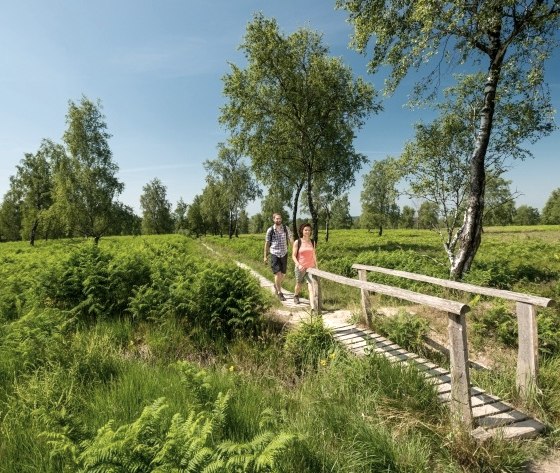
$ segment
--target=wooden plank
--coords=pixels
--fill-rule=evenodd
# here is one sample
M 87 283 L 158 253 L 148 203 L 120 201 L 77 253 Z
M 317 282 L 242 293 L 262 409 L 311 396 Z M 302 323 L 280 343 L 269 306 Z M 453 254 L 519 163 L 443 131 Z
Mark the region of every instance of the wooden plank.
M 496 428 L 526 420 L 528 419 L 528 415 L 515 410 L 510 411 L 498 413 L 476 419 L 475 422 L 478 426 L 481 426 L 487 428 Z
M 343 276 L 331 273 L 314 268 L 310 268 L 306 271 L 312 276 L 312 281 L 318 278 L 322 278 L 350 286 L 390 296 L 431 307 L 438 310 L 458 314 L 465 314 L 470 310 L 469 306 L 461 303 L 419 293 L 399 288 L 365 281 L 361 281 Z
M 471 293 L 491 296 L 509 300 L 517 301 L 544 307 L 551 307 L 555 305 L 555 300 L 533 295 L 509 291 L 490 288 L 449 280 L 442 279 L 414 273 L 373 266 L 359 264 L 355 264 L 351 267 L 357 270 L 366 270 L 395 276 L 418 281 L 430 283 L 444 287 L 460 290 Z
M 311 283 L 312 293 L 310 296 L 310 302 L 312 309 L 316 310 L 317 314 L 321 314 L 322 308 L 322 301 L 320 285 L 319 278 L 311 276 Z M 310 273 L 309 269 L 307 272 Z
M 464 314 L 457 314 L 449 312 L 448 315 L 448 328 L 450 347 L 450 367 L 451 387 L 451 403 L 450 407 L 453 418 L 457 419 L 464 427 L 470 430 L 472 423 L 472 418 L 470 388 L 470 379 L 468 361 L 468 354 L 466 328 L 466 318 Z
M 516 383 L 522 397 L 527 399 L 535 389 L 537 385 L 538 359 L 538 335 L 536 315 L 536 308 L 532 305 L 526 303 L 518 302 L 516 308 L 518 327 L 518 351 Z
M 508 412 L 512 410 L 512 407 L 500 401 L 492 403 L 482 404 L 477 406 L 473 406 L 473 417 L 477 423 L 479 418 L 491 415 L 495 415 L 504 412 Z
M 361 305 L 362 313 L 369 327 L 371 324 L 371 309 L 369 296 L 370 292 L 365 289 L 361 289 Z M 367 282 L 367 270 L 358 270 L 359 280 Z
M 360 338 L 362 340 L 366 339 L 360 334 L 358 333 L 347 333 L 349 334 L 338 335 L 340 334 L 335 335 L 334 338 L 339 341 L 343 341 L 356 338 Z
M 447 374 L 441 374 L 443 375 L 433 377 L 428 380 L 430 384 L 436 385 L 439 384 L 446 383 L 450 384 L 451 382 L 451 377 Z
M 439 394 L 450 393 L 451 391 L 451 384 L 449 383 L 442 383 L 436 385 L 436 392 Z
M 367 341 L 362 339 L 351 339 L 353 340 L 348 340 L 343 342 L 344 345 L 352 349 L 354 347 L 363 347 L 367 346 Z
M 486 429 L 487 436 L 492 437 L 499 437 L 505 439 L 529 439 L 537 437 L 544 429 L 544 425 L 541 423 L 533 419 L 527 419 L 527 420 L 494 429 Z
M 470 391 L 471 410 L 474 424 L 479 427 L 471 433 L 478 439 L 489 438 L 498 435 L 508 438 L 533 438 L 543 431 L 544 425 L 522 413 L 502 401 L 498 397 L 487 394 L 484 390 L 471 386 Z M 371 332 L 373 334 L 364 334 L 361 340 L 359 335 L 354 338 L 347 339 L 348 348 L 357 355 L 362 355 L 372 350 L 384 356 L 394 362 L 404 362 L 420 370 L 425 375 L 427 380 L 435 385 L 439 401 L 448 402 L 451 398 L 451 377 L 448 371 L 421 357 L 407 351 L 385 338 Z M 362 329 L 354 329 L 346 327 L 343 332 L 349 334 L 363 334 Z M 372 342 L 372 336 L 377 338 L 379 346 Z

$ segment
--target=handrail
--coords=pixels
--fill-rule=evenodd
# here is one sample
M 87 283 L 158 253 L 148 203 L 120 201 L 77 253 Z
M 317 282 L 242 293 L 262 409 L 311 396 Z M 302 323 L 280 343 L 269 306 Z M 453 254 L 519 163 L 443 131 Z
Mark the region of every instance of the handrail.
M 325 279 L 349 286 L 361 289 L 363 295 L 371 291 L 398 298 L 411 302 L 422 304 L 438 310 L 447 312 L 448 318 L 448 330 L 450 346 L 450 363 L 451 397 L 450 407 L 453 420 L 457 420 L 468 430 L 472 429 L 473 420 L 470 390 L 470 378 L 468 362 L 468 350 L 466 324 L 466 314 L 470 309 L 468 305 L 456 301 L 452 301 L 391 286 L 353 279 L 314 268 L 310 268 L 306 271 L 311 275 L 313 304 L 320 315 L 321 309 L 321 296 L 319 284 L 319 278 Z
M 535 306 L 552 307 L 556 305 L 556 301 L 544 297 L 504 290 L 491 288 L 455 281 L 447 280 L 409 272 L 361 264 L 354 264 L 352 268 L 358 270 L 360 280 L 367 280 L 367 271 L 376 272 L 418 281 L 426 282 L 448 288 L 455 289 L 474 294 L 480 294 L 515 301 L 518 324 L 518 353 L 516 383 L 521 395 L 526 398 L 537 386 L 538 360 L 538 335 Z M 362 293 L 362 307 L 365 313 L 368 308 L 366 293 Z
M 456 289 L 471 293 L 491 296 L 544 307 L 552 307 L 556 304 L 553 299 L 505 290 L 485 287 L 457 281 L 447 280 L 415 273 L 361 264 L 353 264 L 351 268 L 359 270 L 363 269 L 369 271 L 376 272 L 423 282 L 426 282 L 453 289 Z
M 435 309 L 460 315 L 467 313 L 470 309 L 468 305 L 458 302 L 445 299 L 391 286 L 365 281 L 358 280 L 339 275 L 314 268 L 309 268 L 306 272 L 312 275 L 346 285 L 402 299 L 407 301 L 425 305 Z

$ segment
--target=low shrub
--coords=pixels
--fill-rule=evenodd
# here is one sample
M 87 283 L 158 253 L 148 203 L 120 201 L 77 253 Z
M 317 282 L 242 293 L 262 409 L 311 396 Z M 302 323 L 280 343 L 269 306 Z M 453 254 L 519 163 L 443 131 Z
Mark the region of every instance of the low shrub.
M 484 338 L 491 336 L 498 340 L 506 346 L 513 347 L 517 347 L 517 325 L 515 322 L 515 316 L 507 306 L 502 302 L 497 302 L 488 309 L 479 314 L 473 314 L 473 321 L 472 326 L 473 332 L 477 337 Z
M 190 316 L 196 325 L 205 327 L 213 333 L 220 334 L 230 339 L 237 334 L 253 334 L 262 316 L 267 308 L 268 300 L 264 297 L 258 282 L 245 270 L 233 264 L 227 264 L 208 262 L 205 266 L 200 268 L 192 287 L 192 294 L 190 300 Z
M 331 330 L 324 326 L 323 319 L 319 317 L 315 317 L 300 323 L 298 327 L 288 333 L 286 339 L 284 347 L 287 356 L 293 363 L 297 372 L 301 374 L 308 368 L 317 369 L 321 362 L 325 363 L 329 358 L 338 348 L 338 344 L 334 338 Z
M 421 317 L 402 310 L 396 315 L 391 317 L 378 315 L 374 317 L 373 324 L 376 329 L 392 341 L 404 348 L 415 353 L 422 353 L 425 351 L 424 346 L 424 340 L 429 330 L 429 322 Z

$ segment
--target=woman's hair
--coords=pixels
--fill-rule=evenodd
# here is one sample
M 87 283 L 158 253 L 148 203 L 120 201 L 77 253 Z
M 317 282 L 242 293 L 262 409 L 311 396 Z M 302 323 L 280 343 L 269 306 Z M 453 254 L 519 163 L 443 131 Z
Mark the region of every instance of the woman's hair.
M 298 232 L 300 239 L 303 235 L 303 231 L 305 227 L 310 227 L 308 228 L 312 229 L 312 225 L 309 223 L 302 223 L 299 228 L 299 230 Z

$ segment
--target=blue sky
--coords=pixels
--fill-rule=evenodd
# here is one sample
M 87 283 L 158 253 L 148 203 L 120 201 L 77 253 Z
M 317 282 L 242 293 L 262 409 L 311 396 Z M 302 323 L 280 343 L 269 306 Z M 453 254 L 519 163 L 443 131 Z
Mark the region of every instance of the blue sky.
M 288 35 L 300 27 L 309 27 L 321 33 L 332 55 L 341 56 L 354 72 L 381 88 L 381 79 L 367 75 L 367 59 L 347 47 L 352 31 L 345 12 L 334 10 L 335 0 L 101 0 L 93 2 L 82 0 L 22 0 L 18 2 L 3 2 L 0 26 L 0 197 L 5 193 L 17 165 L 26 152 L 36 152 L 43 137 L 62 142 L 69 99 L 78 102 L 83 94 L 93 100 L 101 99 L 109 131 L 113 136 L 110 143 L 114 158 L 120 168 L 119 177 L 126 185 L 120 200 L 140 212 L 139 200 L 143 186 L 156 177 L 166 186 L 168 199 L 174 206 L 181 196 L 188 204 L 205 186 L 204 160 L 216 158 L 218 143 L 226 140 L 227 135 L 218 122 L 220 106 L 224 104 L 222 78 L 229 70 L 228 62 L 244 65 L 244 58 L 238 50 L 247 24 L 258 11 L 277 20 L 282 31 Z M 395 95 L 384 102 L 385 112 L 372 116 L 358 134 L 354 147 L 372 161 L 399 155 L 406 141 L 413 137 L 413 123 L 430 117 L 426 111 L 412 111 L 403 107 L 412 77 Z M 516 205 L 526 204 L 541 209 L 553 190 L 560 187 L 560 165 L 558 161 L 560 134 L 559 130 L 530 147 L 536 159 L 515 163 L 505 177 L 513 181 L 511 188 L 521 193 Z M 560 56 L 558 52 L 547 65 L 547 76 L 555 108 L 560 109 Z M 370 168 L 369 164 L 362 169 L 350 194 L 352 215 L 359 215 L 362 177 Z M 249 214 L 259 211 L 259 203 L 249 205 Z

